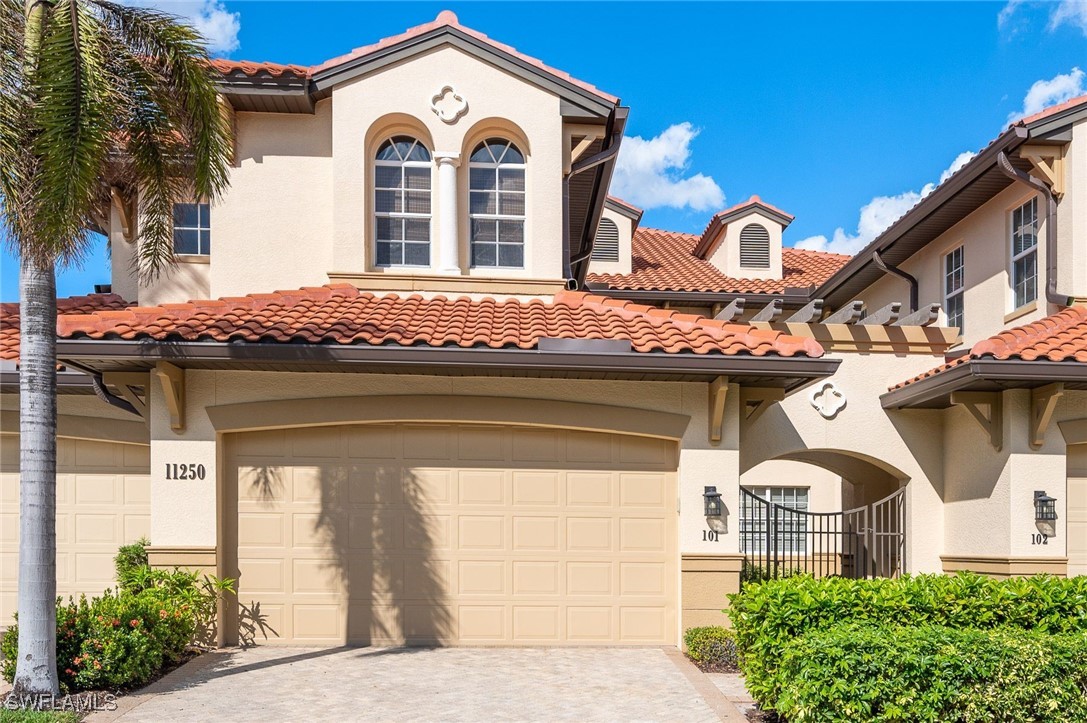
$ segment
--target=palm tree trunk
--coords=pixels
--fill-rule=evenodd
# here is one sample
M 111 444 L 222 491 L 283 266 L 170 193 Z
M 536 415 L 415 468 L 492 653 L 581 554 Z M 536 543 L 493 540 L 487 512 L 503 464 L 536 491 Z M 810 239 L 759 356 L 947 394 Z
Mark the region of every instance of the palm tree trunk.
M 54 263 L 24 256 L 21 264 L 20 287 L 20 535 L 18 589 L 18 656 L 14 687 L 16 694 L 57 694 L 59 690 L 56 668 L 56 311 Z

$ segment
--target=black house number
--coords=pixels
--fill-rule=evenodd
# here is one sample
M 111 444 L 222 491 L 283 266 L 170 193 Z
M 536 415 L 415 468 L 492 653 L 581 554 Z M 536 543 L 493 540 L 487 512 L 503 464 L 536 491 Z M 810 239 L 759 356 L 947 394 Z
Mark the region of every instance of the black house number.
M 703 541 L 715 542 L 719 542 L 719 534 L 717 531 L 709 530 L 703 530 Z
M 1040 533 L 1031 533 L 1031 539 L 1032 545 L 1048 545 L 1048 535 Z
M 204 480 L 206 475 L 205 465 L 201 464 L 186 464 L 166 463 L 166 480 Z

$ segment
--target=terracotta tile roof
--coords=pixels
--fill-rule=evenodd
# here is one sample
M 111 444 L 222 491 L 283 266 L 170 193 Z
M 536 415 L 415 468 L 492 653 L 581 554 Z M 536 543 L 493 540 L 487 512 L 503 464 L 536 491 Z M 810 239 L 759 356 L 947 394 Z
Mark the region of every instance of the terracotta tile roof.
M 511 55 L 541 71 L 570 83 L 610 103 L 619 103 L 619 98 L 603 91 L 562 71 L 547 65 L 538 59 L 517 51 L 514 47 L 498 42 L 475 30 L 460 24 L 457 16 L 452 11 L 444 10 L 433 21 L 410 28 L 403 33 L 381 39 L 375 43 L 357 48 L 350 52 L 310 67 L 263 62 L 236 61 L 224 59 L 214 59 L 211 66 L 224 73 L 241 72 L 248 76 L 254 76 L 264 71 L 276 77 L 288 73 L 304 78 L 399 44 L 442 27 L 451 27 L 472 37 L 501 52 Z
M 435 297 L 375 295 L 344 284 L 215 300 L 63 316 L 58 321 L 58 335 L 64 338 L 185 340 L 384 345 L 478 348 L 535 348 L 540 338 L 629 339 L 635 352 L 820 357 L 824 350 L 813 340 L 620 301 L 581 292 L 558 293 L 553 302 Z
M 308 78 L 311 70 L 306 66 L 274 63 L 265 61 L 259 62 L 235 60 L 217 58 L 210 60 L 211 67 L 224 74 L 239 72 L 249 77 L 253 77 L 263 73 L 275 77 L 279 77 L 285 74 L 295 76 L 299 78 Z
M 1016 125 L 1025 126 L 1075 107 L 1087 103 L 1087 95 L 1082 95 L 1059 104 L 1052 106 L 1032 115 L 1022 118 L 1011 125 Z
M 741 293 L 782 293 L 786 287 L 804 287 L 821 284 L 844 265 L 851 258 L 846 255 L 790 248 L 782 248 L 783 280 L 739 279 L 726 276 L 709 261 L 695 256 L 694 251 L 700 241 L 700 235 L 647 228 L 639 228 L 632 239 L 633 271 L 629 274 L 589 274 L 587 280 L 593 283 L 607 284 L 611 289 Z
M 718 212 L 714 214 L 714 218 L 727 216 L 748 207 L 760 205 L 792 221 L 796 217 L 762 200 L 760 196 L 753 195 L 745 201 Z M 712 218 L 709 225 L 712 225 Z
M 1087 307 L 1074 306 L 1029 324 L 1010 329 L 976 343 L 969 352 L 942 365 L 894 386 L 891 390 L 898 389 L 949 370 L 973 360 L 989 357 L 999 360 L 1019 359 L 1026 361 L 1076 362 L 1087 363 Z
M 92 294 L 57 299 L 58 319 L 65 315 L 84 315 L 98 311 L 123 309 L 132 305 L 116 294 Z M 20 314 L 18 302 L 0 303 L 0 360 L 11 361 L 18 361 L 19 357 Z

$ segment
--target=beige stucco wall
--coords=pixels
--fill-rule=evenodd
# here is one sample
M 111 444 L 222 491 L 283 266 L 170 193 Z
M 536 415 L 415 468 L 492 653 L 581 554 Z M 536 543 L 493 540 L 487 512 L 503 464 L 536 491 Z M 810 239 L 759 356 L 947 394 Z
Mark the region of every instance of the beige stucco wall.
M 733 278 L 778 279 L 782 278 L 782 241 L 783 227 L 779 222 L 760 212 L 755 208 L 746 214 L 731 220 L 715 242 L 708 256 L 708 260 L 722 272 Z M 768 231 L 770 239 L 770 263 L 768 268 L 746 267 L 740 264 L 740 236 L 743 229 L 750 224 L 756 224 L 762 226 Z
M 1039 215 L 1041 219 L 1038 249 L 1038 303 L 1018 311 L 1012 308 L 1013 298 L 1010 286 L 1009 248 L 1011 211 L 1031 198 L 1031 192 L 1020 184 L 1013 184 L 899 266 L 919 280 L 919 304 L 943 303 L 943 257 L 958 246 L 964 246 L 965 281 L 965 325 L 963 344 L 969 346 L 1006 328 L 1031 322 L 1052 312 L 1044 302 L 1046 252 L 1045 247 L 1044 200 L 1039 196 Z M 858 295 L 871 313 L 894 301 L 902 302 L 903 312 L 908 308 L 909 288 L 905 281 L 893 275 L 887 275 Z M 940 324 L 946 323 L 946 315 L 942 314 Z
M 372 204 L 372 156 L 383 139 L 401 131 L 422 137 L 433 153 L 460 153 L 458 173 L 459 256 L 462 272 L 475 276 L 523 276 L 531 278 L 561 278 L 562 200 L 562 124 L 558 97 L 448 45 L 379 70 L 370 75 L 343 83 L 333 90 L 333 271 L 346 273 L 374 270 L 372 258 L 373 227 L 370 211 Z M 526 249 L 524 270 L 468 270 L 468 158 L 477 143 L 493 135 L 504 135 L 516 141 L 526 156 Z M 468 112 L 453 124 L 442 122 L 430 108 L 431 98 L 446 85 L 452 86 L 468 103 Z M 432 264 L 437 266 L 440 227 L 437 221 L 438 173 L 433 174 Z
M 589 273 L 606 274 L 630 274 L 632 269 L 632 245 L 633 221 L 628 217 L 605 207 L 603 211 L 603 218 L 609 219 L 615 223 L 618 230 L 618 261 L 613 262 L 609 261 L 591 260 L 590 264 Z
M 1066 149 L 1064 181 L 1065 193 L 1058 203 L 1058 288 L 1059 293 L 1087 299 L 1087 226 L 1087 121 L 1081 121 L 1072 127 L 1072 141 Z
M 313 115 L 258 113 L 236 113 L 237 137 L 236 167 L 232 168 L 229 189 L 211 211 L 212 237 L 211 292 L 214 297 L 243 295 L 329 283 L 327 274 L 331 267 L 332 207 L 332 101 L 319 101 Z
M 809 510 L 813 512 L 830 512 L 842 509 L 843 498 L 842 491 L 842 477 L 828 470 L 809 463 L 786 460 L 768 460 L 741 474 L 740 483 L 744 488 L 789 487 L 808 488 Z

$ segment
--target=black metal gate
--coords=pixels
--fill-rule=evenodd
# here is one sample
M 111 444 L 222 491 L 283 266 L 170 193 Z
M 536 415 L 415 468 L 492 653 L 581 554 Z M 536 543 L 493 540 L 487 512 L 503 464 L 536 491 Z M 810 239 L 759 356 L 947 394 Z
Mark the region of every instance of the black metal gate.
M 741 487 L 740 550 L 745 555 L 744 580 L 770 579 L 804 572 L 818 577 L 837 576 L 852 578 L 895 577 L 903 573 L 905 558 L 905 490 L 901 489 L 874 503 L 850 510 L 822 513 L 796 509 L 770 502 Z

